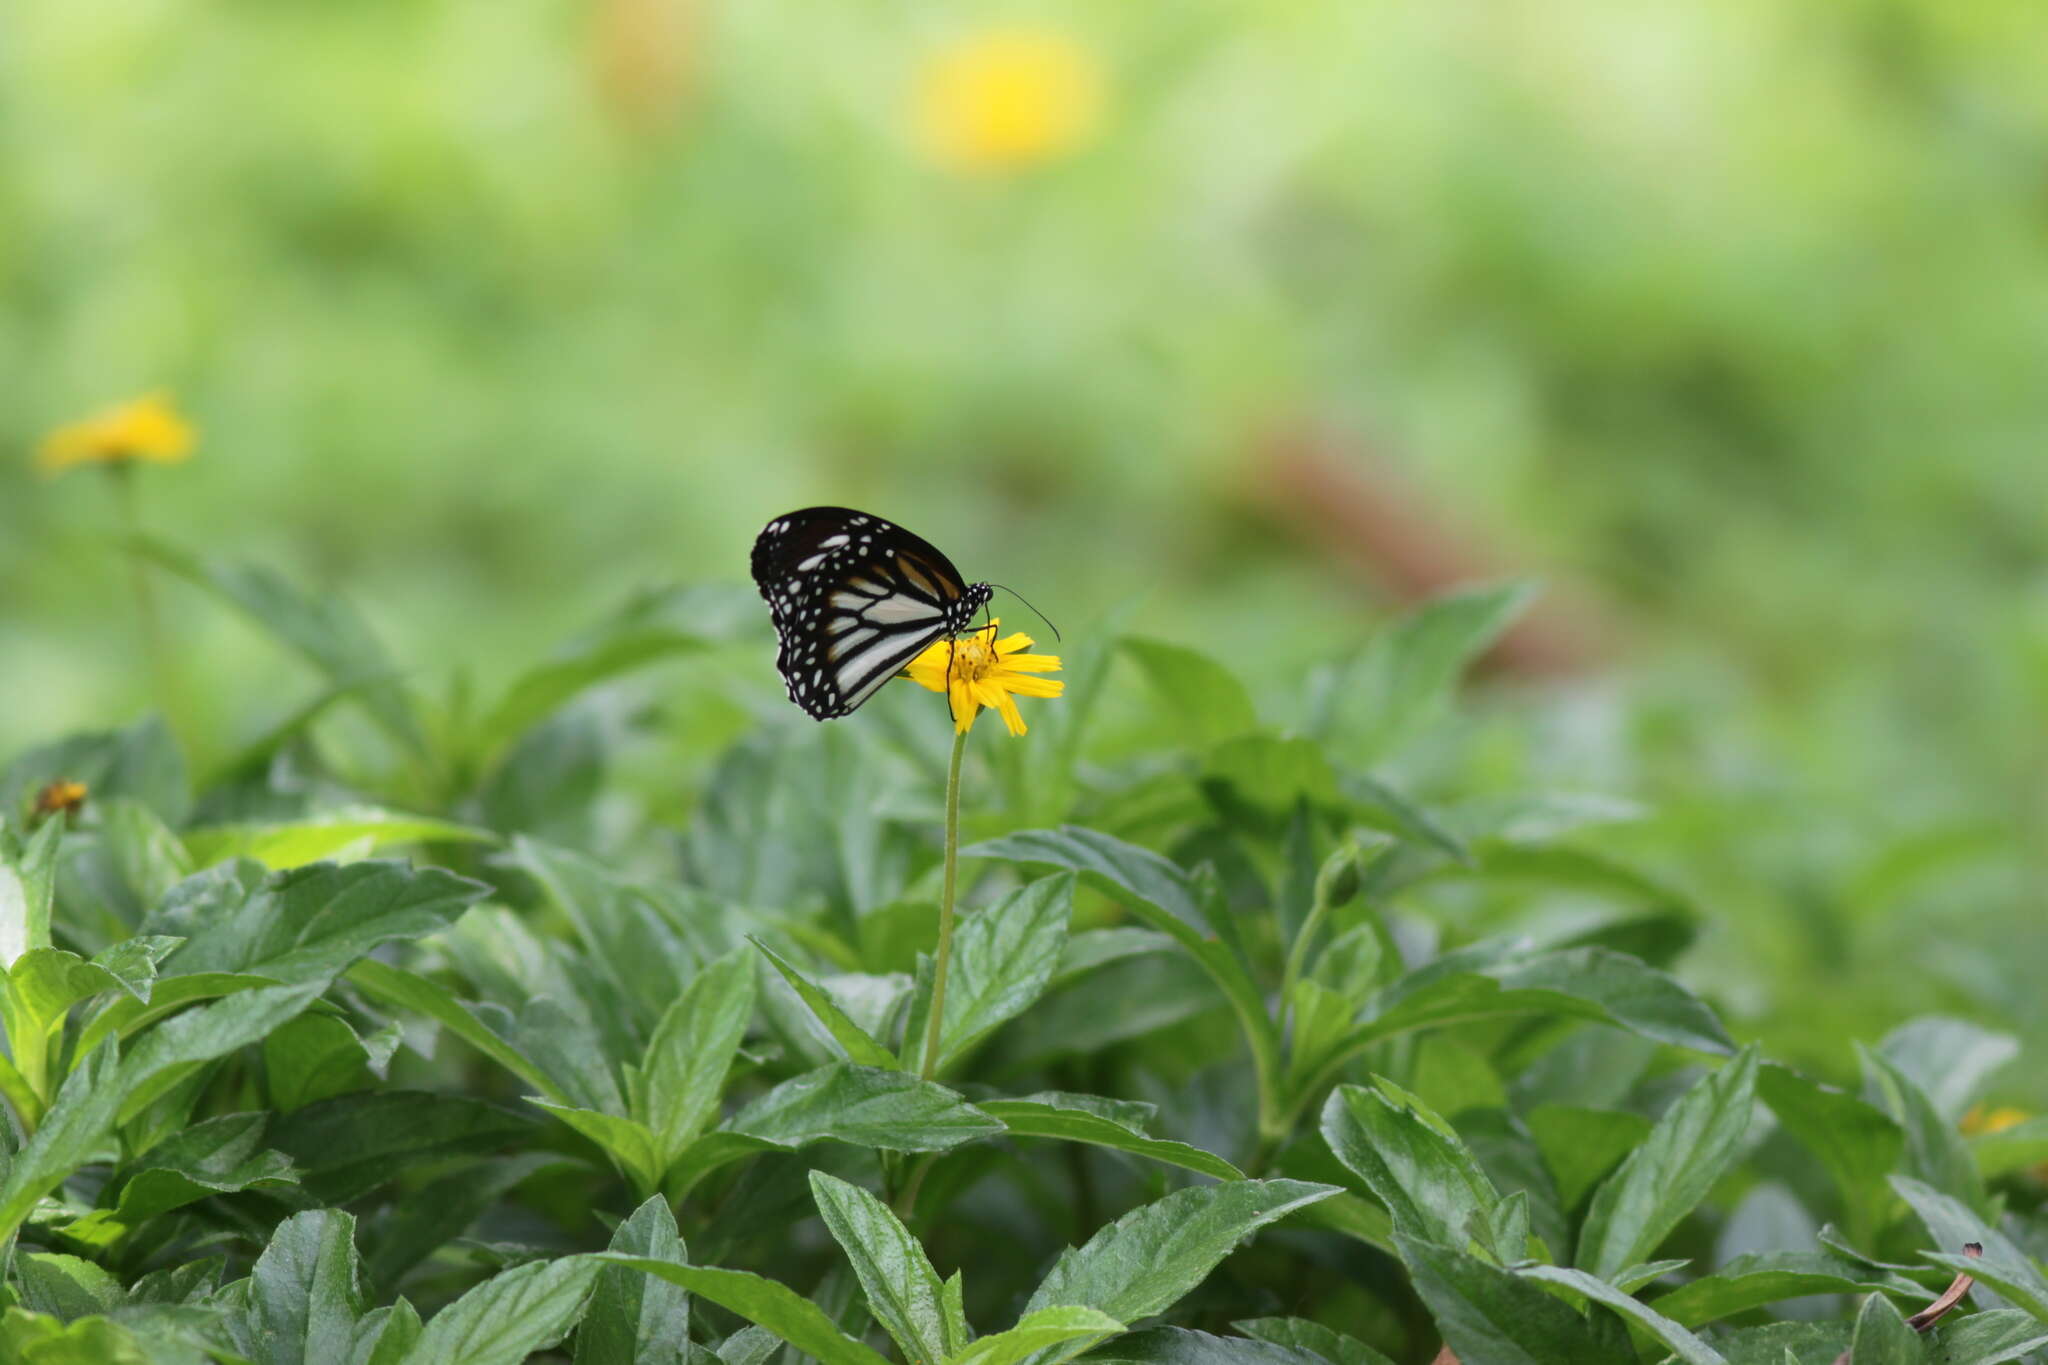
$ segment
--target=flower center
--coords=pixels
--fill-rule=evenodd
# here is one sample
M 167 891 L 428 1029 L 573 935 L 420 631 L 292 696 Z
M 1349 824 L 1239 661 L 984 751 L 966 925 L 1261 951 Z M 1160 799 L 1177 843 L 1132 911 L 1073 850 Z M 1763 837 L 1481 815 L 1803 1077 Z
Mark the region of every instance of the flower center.
M 992 632 L 978 631 L 972 634 L 956 638 L 953 647 L 953 654 L 949 671 L 954 678 L 969 681 L 981 681 L 993 672 L 1000 661 L 1000 656 L 993 647 Z

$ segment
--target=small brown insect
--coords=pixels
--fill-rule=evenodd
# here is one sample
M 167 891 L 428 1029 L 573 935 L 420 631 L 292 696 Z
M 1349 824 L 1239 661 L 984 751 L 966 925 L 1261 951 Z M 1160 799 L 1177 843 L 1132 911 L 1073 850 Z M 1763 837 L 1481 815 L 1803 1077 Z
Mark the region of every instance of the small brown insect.
M 40 789 L 35 801 L 32 822 L 37 823 L 60 814 L 74 817 L 83 807 L 88 795 L 88 788 L 85 783 L 68 779 L 57 779 Z

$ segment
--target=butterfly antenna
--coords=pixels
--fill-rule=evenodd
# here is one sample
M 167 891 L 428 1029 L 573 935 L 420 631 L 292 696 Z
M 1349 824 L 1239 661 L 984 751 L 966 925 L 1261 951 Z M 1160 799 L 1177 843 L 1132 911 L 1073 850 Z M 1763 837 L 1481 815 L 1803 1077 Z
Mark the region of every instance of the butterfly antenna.
M 1061 633 L 1055 624 L 1019 593 L 1000 584 L 990 584 L 991 587 L 998 588 L 1016 598 L 1028 609 L 1032 611 L 1053 633 L 1056 642 L 1062 642 Z

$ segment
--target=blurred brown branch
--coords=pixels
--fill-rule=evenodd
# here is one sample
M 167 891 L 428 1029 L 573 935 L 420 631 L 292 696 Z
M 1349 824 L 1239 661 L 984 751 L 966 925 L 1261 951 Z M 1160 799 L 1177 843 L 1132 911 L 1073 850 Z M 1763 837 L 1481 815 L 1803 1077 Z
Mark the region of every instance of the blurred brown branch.
M 1272 511 L 1310 543 L 1320 546 L 1334 563 L 1404 603 L 1417 601 L 1474 579 L 1510 576 L 1524 568 L 1485 549 L 1476 534 L 1459 526 L 1455 514 L 1408 481 L 1389 461 L 1376 457 L 1365 443 L 1309 424 L 1276 428 L 1253 449 L 1254 474 Z M 1582 672 L 1600 662 L 1597 625 L 1590 610 L 1554 586 L 1482 661 L 1481 667 L 1526 678 Z

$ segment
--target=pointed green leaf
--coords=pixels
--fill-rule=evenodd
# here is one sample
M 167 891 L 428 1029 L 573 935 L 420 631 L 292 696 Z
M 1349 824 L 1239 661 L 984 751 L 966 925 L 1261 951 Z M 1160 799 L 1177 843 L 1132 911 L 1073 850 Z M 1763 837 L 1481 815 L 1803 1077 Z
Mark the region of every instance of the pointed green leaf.
M 1374 1089 L 1348 1085 L 1334 1090 L 1322 1110 L 1321 1132 L 1332 1151 L 1389 1211 L 1396 1232 L 1414 1239 L 1461 1247 L 1472 1229 L 1488 1229 L 1487 1218 L 1500 1196 L 1451 1127 L 1413 1096 L 1377 1077 Z M 1523 1246 L 1496 1249 L 1503 1260 L 1521 1259 Z
M 1027 1303 L 1025 1313 L 1053 1305 L 1094 1307 L 1121 1322 L 1132 1323 L 1164 1311 L 1202 1281 L 1246 1236 L 1298 1209 L 1340 1192 L 1337 1187 L 1293 1180 L 1248 1180 L 1181 1190 L 1130 1212 L 1097 1232 L 1084 1246 L 1064 1251 Z
M 473 1007 L 442 986 L 415 973 L 372 959 L 361 960 L 349 969 L 346 979 L 375 999 L 431 1018 L 556 1104 L 569 1104 L 569 1100 L 542 1069 L 473 1013 Z
M 991 906 L 965 914 L 957 932 L 941 1033 L 940 1068 L 949 1066 L 1002 1023 L 1022 1013 L 1045 991 L 1066 944 L 1075 877 L 1059 875 L 1035 880 Z M 914 1022 L 912 1036 L 922 1042 L 921 1020 Z
M 258 863 L 243 861 L 214 868 L 180 885 L 146 923 L 148 932 L 181 935 L 187 940 L 165 962 L 171 973 L 232 972 L 259 974 L 284 982 L 327 981 L 383 942 L 422 936 L 445 928 L 462 909 L 490 892 L 486 885 L 437 869 L 416 869 L 394 861 L 366 861 L 346 865 L 320 864 L 268 874 Z
M 209 866 L 232 859 L 248 858 L 275 870 L 296 868 L 331 858 L 358 859 L 389 846 L 441 842 L 492 842 L 497 837 L 489 831 L 434 818 L 366 806 L 351 806 L 278 823 L 245 823 L 199 827 L 184 834 L 185 845 L 196 865 Z
M 1349 1038 L 1349 1050 L 1417 1029 L 1523 1014 L 1548 1013 L 1587 1019 L 1623 1028 L 1660 1042 L 1722 1055 L 1734 1050 L 1714 1013 L 1669 975 L 1607 949 L 1581 948 L 1533 955 L 1515 954 L 1502 961 L 1476 963 L 1476 970 L 1458 971 L 1456 958 L 1441 960 L 1398 980 L 1368 1002 L 1362 1023 Z
M 874 1318 L 898 1344 L 907 1365 L 939 1365 L 967 1345 L 950 1331 L 942 1282 L 918 1242 L 884 1204 L 868 1192 L 815 1169 L 809 1174 L 813 1197 L 828 1229 L 849 1259 Z
M 424 1330 L 420 1317 L 409 1301 L 402 1297 L 389 1307 L 372 1310 L 359 1321 L 348 1365 L 405 1365 Z
M 589 1306 L 576 1333 L 574 1365 L 689 1365 L 689 1297 L 681 1286 L 617 1265 L 605 1267 L 597 1278 Z M 615 1231 L 609 1249 L 618 1254 L 687 1265 L 687 1254 L 667 1199 L 655 1195 L 647 1200 Z
M 0 967 L 12 967 L 26 952 L 50 946 L 50 915 L 55 893 L 56 853 L 65 823 L 61 820 L 48 820 L 24 844 L 18 844 L 10 831 L 0 824 Z
M 557 1118 L 600 1147 L 643 1195 L 659 1189 L 669 1164 L 665 1147 L 658 1135 L 643 1122 L 626 1117 L 531 1098 L 530 1103 Z
M 1181 723 L 1179 729 L 1198 747 L 1205 747 L 1257 728 L 1257 718 L 1251 699 L 1241 682 L 1220 663 L 1198 651 L 1170 643 L 1128 635 L 1119 642 Z
M 742 1271 L 677 1265 L 669 1262 L 606 1252 L 593 1258 L 602 1264 L 631 1267 L 674 1283 L 764 1328 L 824 1365 L 889 1365 L 878 1352 L 845 1334 L 817 1304 L 777 1281 Z
M 751 939 L 757 949 L 766 957 L 851 1061 L 859 1065 L 889 1069 L 899 1067 L 896 1057 L 842 1010 L 825 989 L 802 974 L 795 966 L 758 939 Z
M 752 1015 L 756 976 L 752 954 L 739 950 L 703 967 L 665 1014 L 651 1038 L 635 1092 L 637 1114 L 656 1135 L 665 1167 L 717 1117 L 724 1081 Z
M 326 1209 L 299 1213 L 280 1223 L 251 1273 L 249 1306 L 269 1361 L 282 1365 L 319 1365 L 348 1358 L 358 1318 L 365 1308 L 354 1241 L 355 1219 L 340 1210 Z
M 1622 1290 L 1583 1271 L 1544 1265 L 1522 1267 L 1516 1272 L 1524 1278 L 1564 1287 L 1615 1311 L 1671 1350 L 1686 1365 L 1727 1365 L 1725 1358 L 1681 1325 L 1663 1316 Z
M 1758 1059 L 1753 1047 L 1695 1085 L 1666 1112 L 1643 1143 L 1596 1190 L 1581 1235 L 1577 1257 L 1578 1266 L 1604 1278 L 1648 1257 L 1695 1207 L 1734 1160 L 1751 1119 Z
M 1873 1294 L 1866 1299 L 1857 1315 L 1851 1352 L 1852 1365 L 1922 1365 L 1928 1358 L 1923 1342 L 1898 1311 L 1883 1295 Z
M 1495 1365 L 1583 1365 L 1627 1358 L 1614 1355 L 1585 1318 L 1537 1284 L 1452 1248 L 1397 1236 L 1399 1255 L 1446 1343 L 1462 1361 Z
M 1451 593 L 1429 602 L 1377 633 L 1346 669 L 1335 695 L 1341 698 L 1342 716 L 1366 756 L 1374 759 L 1395 749 L 1435 715 L 1468 663 L 1493 643 L 1536 595 L 1533 583 L 1512 582 Z
M 1937 1111 L 1927 1093 L 1891 1060 L 1880 1053 L 1858 1047 L 1863 1066 L 1866 1092 L 1882 1105 L 1904 1133 L 1905 1171 L 1948 1195 L 1981 1210 L 1987 1207 L 1987 1195 L 1982 1176 L 1959 1129 Z
M 535 1261 L 502 1272 L 476 1286 L 429 1320 L 406 1360 L 406 1365 L 518 1365 L 533 1353 L 559 1342 L 576 1322 L 604 1263 L 591 1256 L 569 1256 L 549 1261 Z
M 949 1089 L 900 1072 L 833 1063 L 783 1082 L 742 1109 L 725 1125 L 731 1132 L 792 1148 L 823 1139 L 904 1151 L 937 1151 L 1002 1132 L 1004 1124 L 970 1105 Z
M 1736 1257 L 1713 1274 L 1689 1282 L 1651 1301 L 1653 1309 L 1689 1329 L 1783 1300 L 1821 1294 L 1857 1294 L 1875 1292 L 1914 1295 L 1923 1293 L 1919 1286 L 1899 1276 L 1873 1272 L 1842 1257 L 1820 1252 L 1778 1252 Z
M 1105 1339 L 1125 1331 L 1123 1324 L 1092 1308 L 1056 1306 L 1029 1313 L 1010 1329 L 980 1338 L 951 1357 L 945 1365 L 1018 1365 L 1028 1359 L 1039 1365 L 1058 1365 L 1087 1351 Z
M 1192 1170 L 1222 1180 L 1243 1180 L 1244 1173 L 1225 1159 L 1185 1143 L 1152 1138 L 1102 1114 L 1064 1102 L 1071 1097 L 1048 1095 L 1011 1100 L 985 1100 L 976 1105 L 979 1110 L 1003 1122 L 1011 1136 L 1081 1142 L 1105 1147 Z
M 1301 1318 L 1270 1317 L 1238 1321 L 1232 1324 L 1237 1330 L 1254 1339 L 1313 1356 L 1327 1365 L 1392 1365 L 1386 1356 L 1356 1339 L 1320 1324 Z
M 1963 1203 L 1926 1184 L 1903 1175 L 1893 1175 L 1889 1182 L 1924 1224 L 1934 1248 L 1921 1254 L 1926 1261 L 1966 1272 L 2048 1322 L 2048 1279 L 2029 1253 Z M 1970 1242 L 1982 1246 L 1982 1257 L 1971 1258 L 1960 1254 Z
M 1758 1093 L 1787 1131 L 1807 1147 L 1828 1173 L 1851 1212 L 1851 1232 L 1874 1233 L 1888 1196 L 1883 1177 L 1896 1167 L 1904 1146 L 1904 1132 L 1890 1117 L 1857 1098 L 1814 1081 L 1778 1064 L 1765 1064 L 1758 1074 Z

